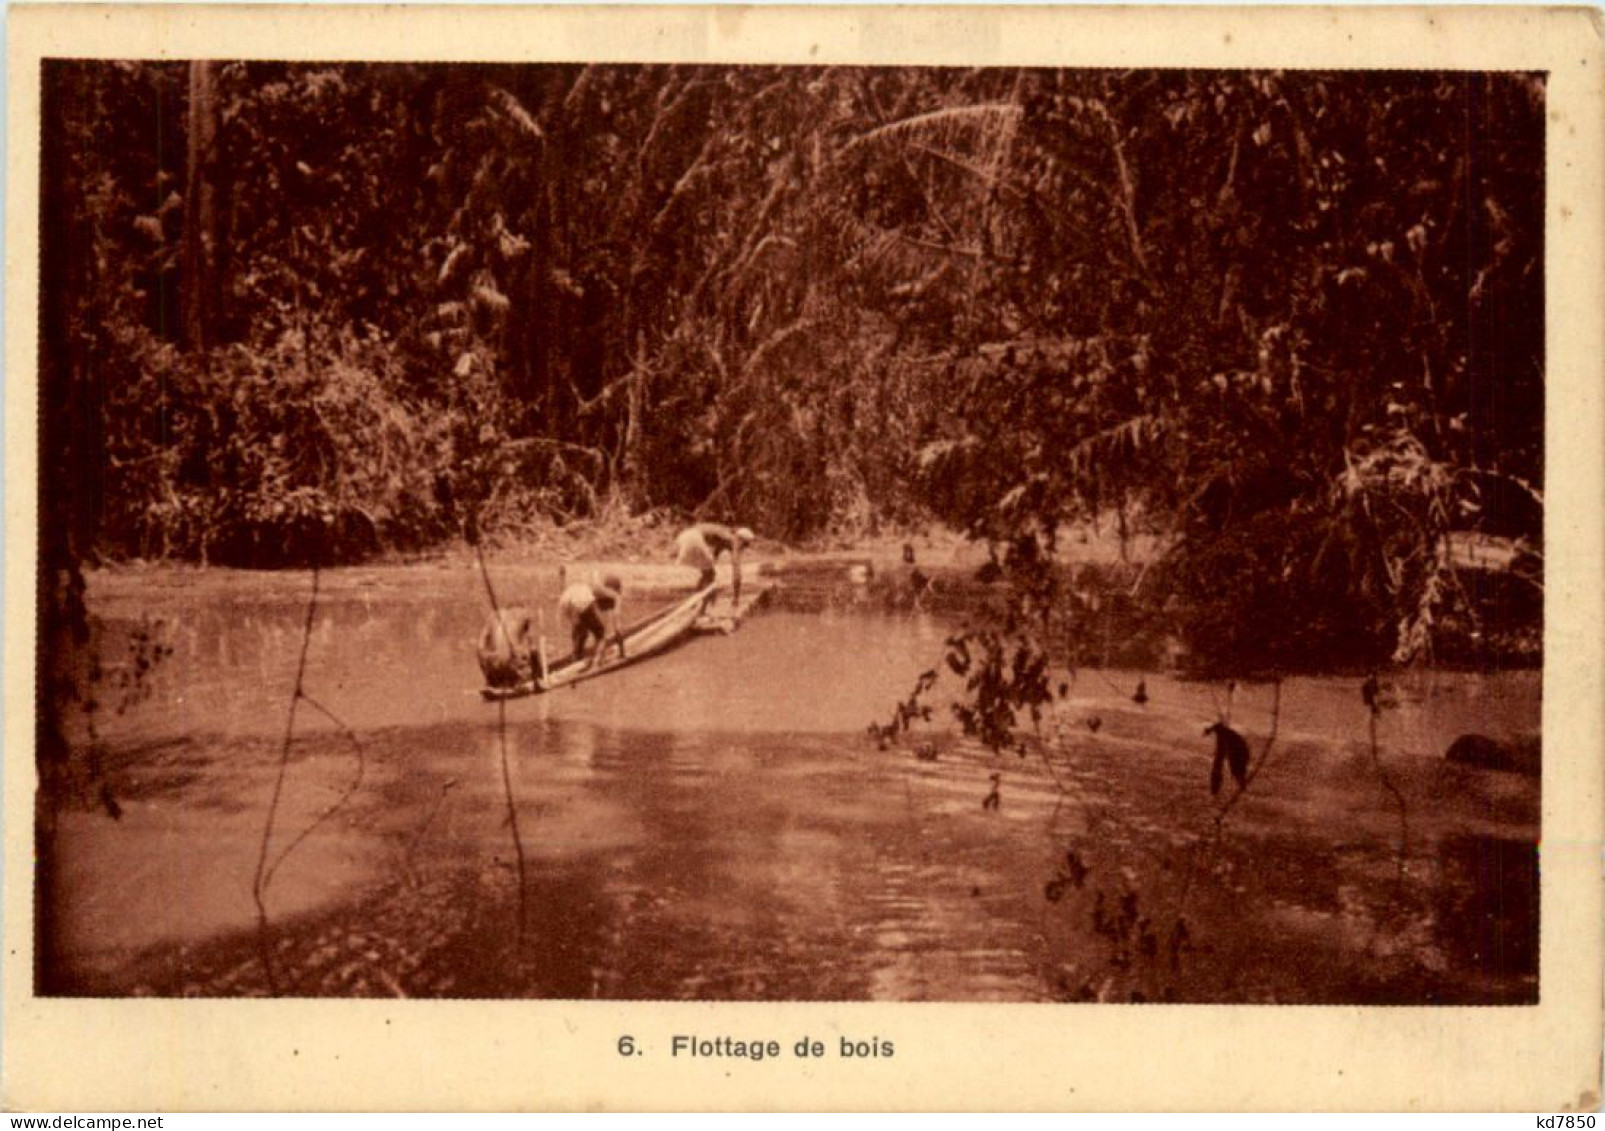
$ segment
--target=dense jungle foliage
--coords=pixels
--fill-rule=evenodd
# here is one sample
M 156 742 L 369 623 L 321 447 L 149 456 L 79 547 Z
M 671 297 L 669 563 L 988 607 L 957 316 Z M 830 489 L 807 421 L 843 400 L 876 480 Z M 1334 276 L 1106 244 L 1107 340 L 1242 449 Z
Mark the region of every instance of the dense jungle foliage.
M 1180 610 L 1194 648 L 1283 665 L 1417 656 L 1467 604 L 1451 567 L 1451 530 L 1522 536 L 1536 555 L 1542 528 L 1544 80 L 1534 75 L 650 66 L 477 66 L 53 61 L 45 66 L 42 234 L 45 572 L 91 557 L 164 557 L 261 566 L 329 562 L 624 512 L 739 519 L 775 539 L 858 532 L 934 517 L 998 547 L 1002 567 L 1030 573 L 1066 527 L 1099 520 L 1155 539 L 1162 558 L 1139 578 L 1143 599 Z

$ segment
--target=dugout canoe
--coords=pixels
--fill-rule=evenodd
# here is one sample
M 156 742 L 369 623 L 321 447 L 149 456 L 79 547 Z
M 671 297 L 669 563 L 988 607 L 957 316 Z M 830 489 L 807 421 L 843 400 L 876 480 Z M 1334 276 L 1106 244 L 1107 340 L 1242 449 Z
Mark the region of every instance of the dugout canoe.
M 658 654 L 699 629 L 699 624 L 718 590 L 717 584 L 709 586 L 624 628 L 624 654 L 621 658 L 611 641 L 605 646 L 606 658 L 589 667 L 587 659 L 570 656 L 555 662 L 548 669 L 544 679 L 538 678 L 507 687 L 483 687 L 480 694 L 487 701 L 509 700 L 549 691 L 615 672 Z

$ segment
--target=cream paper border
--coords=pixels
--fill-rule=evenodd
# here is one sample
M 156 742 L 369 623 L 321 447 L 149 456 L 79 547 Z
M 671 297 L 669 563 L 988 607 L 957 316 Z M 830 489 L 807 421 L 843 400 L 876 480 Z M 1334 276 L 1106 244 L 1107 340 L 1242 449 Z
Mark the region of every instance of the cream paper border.
M 1599 1104 L 1601 1033 L 1602 622 L 1605 459 L 1602 149 L 1605 137 L 1600 13 L 1583 9 L 1327 8 L 557 8 L 12 7 L 10 15 L 6 297 L 4 1077 L 0 1101 L 11 1111 L 585 1109 L 1594 1110 Z M 83 1001 L 31 997 L 33 727 L 39 60 L 57 54 L 77 57 L 643 61 L 1244 67 L 1267 66 L 1548 70 L 1550 74 L 1547 220 L 1548 496 L 1540 1006 L 1524 1008 L 1202 1007 L 346 1001 Z M 893 1039 L 891 1061 L 671 1061 L 664 1050 L 672 1033 L 744 1037 Z M 614 1044 L 626 1032 L 651 1046 L 646 1057 L 620 1059 Z

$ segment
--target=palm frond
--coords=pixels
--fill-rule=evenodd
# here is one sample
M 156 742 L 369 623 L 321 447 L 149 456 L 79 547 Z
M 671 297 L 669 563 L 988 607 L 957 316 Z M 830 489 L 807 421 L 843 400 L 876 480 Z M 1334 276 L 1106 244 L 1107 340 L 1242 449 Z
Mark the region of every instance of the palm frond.
M 1064 457 L 1078 478 L 1088 470 L 1088 462 L 1095 457 L 1132 458 L 1154 443 L 1163 434 L 1165 423 L 1162 417 L 1151 413 L 1134 416 L 1086 436 L 1071 447 Z
M 925 136 L 946 142 L 980 131 L 1006 135 L 1012 133 L 1023 113 L 1022 107 L 1013 103 L 988 103 L 965 106 L 950 107 L 919 114 L 880 126 L 854 139 L 844 148 L 846 153 L 858 146 Z
M 545 134 L 536 120 L 515 96 L 503 88 L 492 88 L 491 95 L 492 104 L 501 116 L 515 125 L 522 134 L 537 140 L 544 140 Z

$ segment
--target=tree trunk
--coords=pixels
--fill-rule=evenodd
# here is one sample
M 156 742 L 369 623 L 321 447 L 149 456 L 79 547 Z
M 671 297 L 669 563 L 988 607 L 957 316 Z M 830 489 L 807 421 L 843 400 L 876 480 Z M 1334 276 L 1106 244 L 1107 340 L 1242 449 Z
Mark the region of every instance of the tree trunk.
M 644 505 L 646 498 L 646 476 L 644 452 L 644 434 L 648 370 L 644 334 L 637 333 L 632 369 L 627 395 L 627 414 L 623 444 L 623 497 L 632 510 Z
M 218 119 L 215 61 L 197 60 L 189 64 L 186 186 L 182 257 L 182 323 L 186 343 L 191 350 L 205 350 L 210 339 L 215 273 L 217 223 L 216 188 L 213 177 Z
M 42 69 L 43 105 L 57 116 L 53 126 L 42 131 L 41 182 L 52 190 L 41 194 L 39 442 L 36 681 L 35 914 L 34 991 L 48 992 L 59 969 L 58 894 L 59 869 L 55 833 L 57 815 L 72 796 L 71 751 L 64 722 L 75 701 L 88 634 L 80 564 L 92 550 L 97 515 L 98 475 L 104 455 L 100 440 L 101 399 L 83 316 L 94 258 L 92 226 L 85 224 L 82 175 L 74 159 L 84 144 L 85 122 L 91 115 L 83 73 L 74 63 L 50 61 Z

